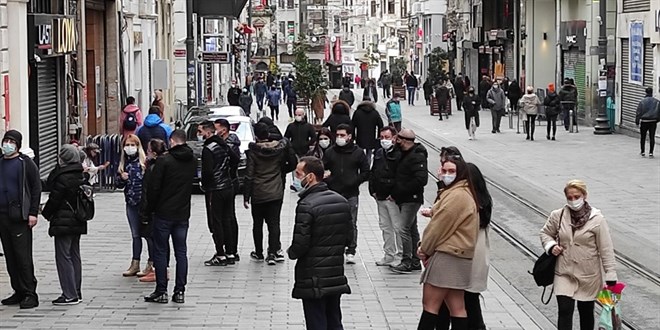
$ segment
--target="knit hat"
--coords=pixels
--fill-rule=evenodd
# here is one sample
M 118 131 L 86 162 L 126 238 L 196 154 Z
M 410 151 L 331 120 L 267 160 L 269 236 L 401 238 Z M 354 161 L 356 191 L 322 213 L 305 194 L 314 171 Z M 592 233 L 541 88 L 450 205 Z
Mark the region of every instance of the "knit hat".
M 553 83 L 549 83 L 548 86 L 548 91 L 552 93 L 553 92 L 555 92 L 555 84 Z
M 22 135 L 19 131 L 15 130 L 10 130 L 5 133 L 3 140 L 10 140 L 16 143 L 17 149 L 20 150 L 22 146 Z
M 71 164 L 80 163 L 80 156 L 79 152 L 77 148 L 70 144 L 64 144 L 61 148 L 59 153 L 59 157 L 61 161 L 62 164 Z

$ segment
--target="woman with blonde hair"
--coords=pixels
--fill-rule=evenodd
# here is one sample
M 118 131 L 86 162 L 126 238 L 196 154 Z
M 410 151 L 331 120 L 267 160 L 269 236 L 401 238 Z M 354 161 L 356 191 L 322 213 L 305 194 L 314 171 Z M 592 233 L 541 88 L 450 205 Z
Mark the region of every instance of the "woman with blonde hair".
M 538 97 L 534 92 L 534 86 L 527 86 L 526 93 L 519 101 L 521 117 L 524 123 L 525 131 L 527 134 L 526 140 L 534 141 L 535 124 L 536 118 L 538 114 L 538 108 L 541 103 Z
M 600 210 L 592 207 L 586 200 L 588 195 L 586 184 L 580 180 L 570 180 L 563 189 L 567 201 L 565 206 L 552 212 L 540 233 L 540 238 L 546 253 L 557 256 L 554 281 L 554 289 L 558 305 L 558 330 L 572 330 L 573 315 L 576 301 L 580 319 L 580 330 L 594 330 L 594 305 L 597 294 L 603 288 L 603 279 L 608 286 L 614 286 L 617 281 L 614 252 L 613 246 L 608 225 Z
M 140 234 L 140 227 L 141 223 L 139 214 L 144 173 L 146 168 L 146 156 L 142 147 L 140 140 L 136 135 L 130 134 L 123 140 L 117 180 L 117 188 L 124 189 L 125 200 L 126 204 L 126 212 L 132 237 L 132 261 L 129 268 L 122 275 L 127 277 L 130 276 L 136 276 L 140 271 L 140 258 L 142 251 L 142 242 Z

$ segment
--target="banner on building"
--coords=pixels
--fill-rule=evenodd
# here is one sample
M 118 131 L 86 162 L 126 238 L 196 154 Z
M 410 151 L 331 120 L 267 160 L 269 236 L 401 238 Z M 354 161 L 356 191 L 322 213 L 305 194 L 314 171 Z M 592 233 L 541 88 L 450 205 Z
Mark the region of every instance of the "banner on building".
M 643 84 L 644 60 L 644 45 L 643 38 L 644 34 L 642 21 L 634 21 L 630 23 L 629 52 L 629 83 L 641 85 Z

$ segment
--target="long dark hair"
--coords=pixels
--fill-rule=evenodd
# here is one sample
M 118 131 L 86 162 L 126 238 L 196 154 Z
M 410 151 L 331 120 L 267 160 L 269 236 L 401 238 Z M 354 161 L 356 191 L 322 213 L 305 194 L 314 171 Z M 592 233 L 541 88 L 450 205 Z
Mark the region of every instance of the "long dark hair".
M 477 166 L 471 163 L 467 163 L 468 170 L 471 182 L 473 186 L 478 199 L 479 206 L 480 228 L 486 228 L 489 224 L 491 220 L 492 211 L 493 203 L 492 198 L 488 191 L 485 179 Z
M 479 209 L 480 205 L 479 201 L 479 197 L 475 190 L 474 185 L 472 182 L 470 172 L 466 163 L 461 155 L 453 154 L 449 154 L 445 156 L 445 161 L 441 162 L 441 166 L 448 162 L 450 162 L 456 165 L 456 177 L 452 183 L 448 186 L 446 186 L 444 190 L 451 187 L 461 180 L 466 180 L 468 187 L 475 202 L 475 206 Z

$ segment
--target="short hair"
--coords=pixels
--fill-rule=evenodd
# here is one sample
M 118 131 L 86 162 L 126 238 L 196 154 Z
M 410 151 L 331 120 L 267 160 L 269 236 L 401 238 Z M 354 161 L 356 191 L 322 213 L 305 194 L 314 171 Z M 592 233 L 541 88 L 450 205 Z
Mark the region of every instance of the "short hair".
M 649 97 L 653 95 L 653 88 L 651 87 L 647 87 L 645 90 L 646 96 Z
M 401 97 L 400 93 L 396 92 L 393 94 L 393 98 L 399 98 Z
M 148 143 L 148 145 L 149 149 L 157 155 L 162 155 L 167 150 L 167 146 L 165 142 L 163 140 L 159 139 L 151 139 Z
M 299 163 L 304 163 L 302 170 L 306 173 L 312 173 L 319 181 L 323 179 L 325 170 L 323 163 L 319 158 L 311 156 L 307 156 L 300 158 Z
M 178 143 L 182 143 L 180 144 L 186 143 L 187 139 L 187 135 L 185 131 L 181 129 L 177 129 L 173 131 L 170 136 L 170 139 L 173 140 Z
M 337 131 L 344 130 L 348 133 L 346 134 L 352 134 L 352 129 L 350 125 L 343 123 L 341 124 L 340 124 L 336 127 L 335 132 L 336 133 Z
M 267 140 L 269 136 L 269 131 L 268 126 L 264 123 L 258 123 L 254 125 L 254 131 L 255 135 L 258 140 Z
M 160 107 L 156 106 L 151 106 L 149 109 L 149 114 L 160 114 L 161 112 L 161 111 Z
M 393 127 L 389 126 L 385 126 L 379 131 L 381 132 L 388 131 L 393 135 L 391 136 L 396 136 L 397 134 L 397 132 Z
M 215 128 L 214 123 L 209 120 L 205 120 L 199 124 L 199 127 L 204 130 L 213 131 L 215 131 Z
M 564 193 L 566 194 L 568 190 L 572 188 L 575 189 L 579 190 L 583 195 L 587 195 L 588 192 L 586 183 L 581 180 L 575 179 L 567 182 L 564 189 Z
M 126 103 L 127 104 L 134 104 L 136 100 L 135 99 L 133 96 L 129 96 L 128 98 L 127 96 Z
M 227 119 L 221 118 L 220 119 L 216 119 L 214 122 L 214 124 L 217 124 L 221 126 L 222 127 L 227 128 L 225 129 L 230 130 L 230 124 Z

